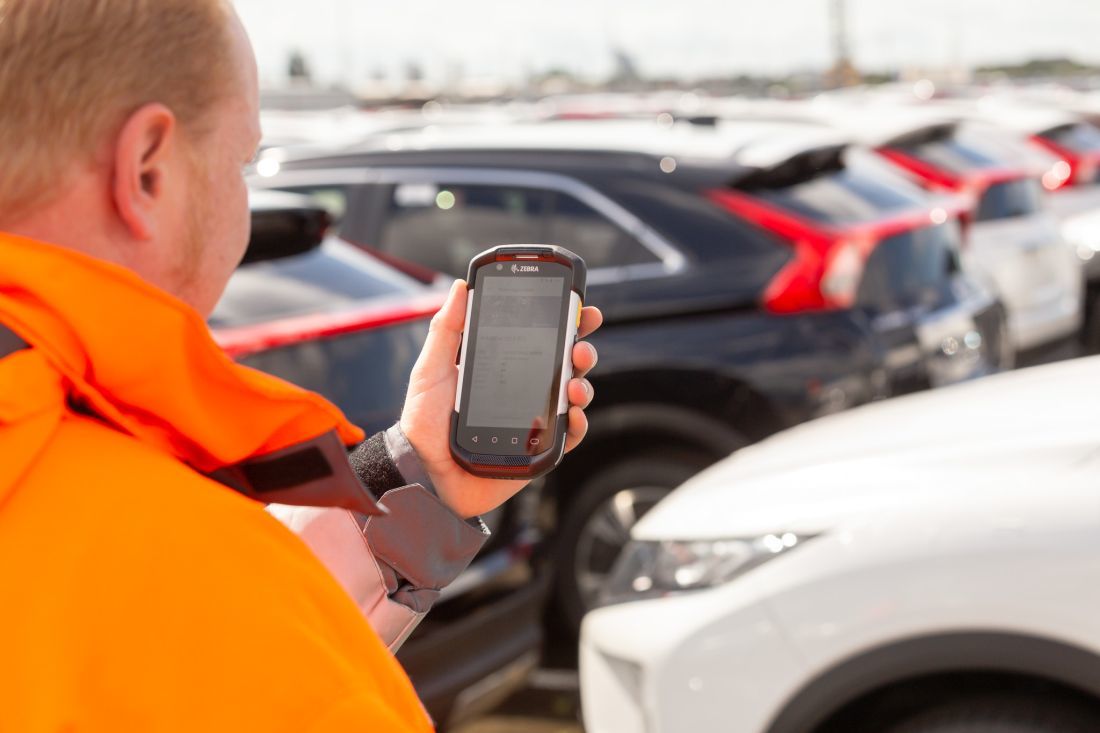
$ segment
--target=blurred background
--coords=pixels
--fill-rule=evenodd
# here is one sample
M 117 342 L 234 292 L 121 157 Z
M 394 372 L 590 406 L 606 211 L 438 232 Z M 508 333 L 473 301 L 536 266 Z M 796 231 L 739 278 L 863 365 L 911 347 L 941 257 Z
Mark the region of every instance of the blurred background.
M 555 3 L 419 0 L 384 5 L 353 0 L 235 0 L 260 60 L 264 144 L 250 169 L 254 238 L 210 325 L 232 357 L 326 394 L 367 430 L 385 429 L 399 414 L 408 374 L 446 289 L 476 253 L 500 243 L 547 242 L 573 249 L 590 267 L 588 301 L 605 312 L 589 438 L 558 470 L 485 519 L 495 537 L 398 655 L 440 728 L 461 733 L 728 731 L 755 733 L 1070 733 L 1100 730 L 1100 504 L 1096 490 L 1100 439 L 1095 382 L 1100 337 L 1100 7 L 1092 0 L 774 0 L 770 2 L 561 0 Z
M 306 11 L 294 0 L 240 0 L 235 4 L 252 34 L 265 83 L 278 88 L 296 80 L 325 89 L 340 88 L 366 102 L 392 102 L 423 95 L 461 99 L 505 99 L 577 91 L 699 89 L 718 94 L 782 95 L 815 92 L 845 82 L 930 78 L 953 81 L 1064 80 L 1069 77 L 1087 86 L 1087 76 L 1100 57 L 1094 41 L 1100 21 L 1088 0 L 1051 0 L 1040 5 L 1022 0 L 923 0 L 911 3 L 867 0 L 777 0 L 767 3 L 731 3 L 714 0 L 686 0 L 678 3 L 563 0 L 552 5 L 475 0 L 463 3 L 429 0 L 384 7 L 352 0 L 319 0 Z

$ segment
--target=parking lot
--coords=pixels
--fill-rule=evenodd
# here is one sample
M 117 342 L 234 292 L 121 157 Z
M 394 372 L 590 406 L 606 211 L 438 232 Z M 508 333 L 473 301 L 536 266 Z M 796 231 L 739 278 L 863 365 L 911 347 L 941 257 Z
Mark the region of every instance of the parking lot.
M 825 727 L 919 725 L 938 733 L 961 715 L 1025 717 L 1033 706 L 1066 723 L 1092 719 L 1092 707 L 1043 661 L 1077 652 L 1039 636 L 1015 637 L 970 616 L 1005 607 L 1007 566 L 987 564 L 998 551 L 1030 558 L 1015 532 L 1036 516 L 1076 538 L 1090 501 L 1070 467 L 1090 458 L 1091 423 L 1075 411 L 1090 374 L 1086 357 L 1100 344 L 1100 133 L 1085 111 L 1045 108 L 1024 96 L 960 85 L 927 96 L 927 85 L 896 84 L 825 92 L 816 99 L 703 98 L 683 95 L 586 95 L 532 106 L 444 105 L 362 112 L 351 118 L 364 138 L 330 153 L 286 138 L 262 152 L 252 173 L 254 229 L 273 239 L 253 244 L 257 278 L 314 278 L 298 268 L 298 257 L 332 258 L 386 291 L 385 309 L 367 308 L 299 339 L 283 313 L 271 317 L 284 341 L 275 350 L 237 322 L 257 318 L 250 299 L 257 286 L 245 264 L 213 319 L 215 337 L 242 362 L 321 391 L 370 431 L 383 429 L 444 288 L 488 245 L 550 240 L 583 258 L 592 276 L 583 301 L 601 308 L 605 325 L 589 339 L 600 352 L 586 443 L 513 501 L 485 517 L 495 537 L 398 654 L 432 714 L 460 731 L 581 731 L 582 717 L 591 732 L 648 730 L 661 715 L 707 731 L 732 703 L 745 730 L 761 730 L 771 717 L 801 733 L 805 716 Z M 821 701 L 800 660 L 812 652 L 837 665 L 869 645 L 860 679 L 896 680 L 847 692 L 838 708 Z M 278 112 L 271 133 L 305 135 L 329 113 Z M 934 659 L 927 684 L 906 683 L 908 654 Z M 586 674 L 568 662 L 587 612 Z M 1031 575 L 1036 593 L 1057 597 L 1066 576 Z M 523 682 L 541 631 L 553 644 L 541 667 Z M 726 653 L 758 665 L 757 677 L 729 676 Z M 1032 487 L 1058 477 L 1049 516 Z M 915 598 L 890 562 L 907 569 L 913 583 L 937 591 Z M 960 668 L 973 695 L 954 694 L 947 678 Z M 808 701 L 787 701 L 787 685 L 802 685 Z M 326 292 L 338 292 L 328 269 L 316 271 Z M 679 685 L 646 687 L 663 675 L 678 677 Z M 888 627 L 904 620 L 915 640 Z
M 1100 718 L 1100 77 L 1100 9 L 1079 0 L 881 0 L 497 3 L 422 0 L 385 7 L 343 0 L 0 0 L 0 361 L 0 731 L 391 729 L 473 733 L 1098 733 Z
M 541 690 L 530 688 L 515 696 L 495 711 L 477 720 L 458 727 L 455 733 L 580 733 L 583 729 L 579 720 L 579 696 L 576 690 Z M 563 680 L 555 679 L 556 687 L 562 687 Z M 536 674 L 533 684 L 541 682 Z M 564 676 L 559 673 L 556 677 Z

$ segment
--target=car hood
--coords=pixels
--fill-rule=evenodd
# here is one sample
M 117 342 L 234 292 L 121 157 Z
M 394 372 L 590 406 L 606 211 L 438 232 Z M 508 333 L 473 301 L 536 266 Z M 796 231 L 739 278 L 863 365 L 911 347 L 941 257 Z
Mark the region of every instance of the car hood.
M 1010 494 L 1055 490 L 1057 474 L 1067 475 L 1100 452 L 1100 392 L 1095 385 L 1100 356 L 1025 370 L 867 406 L 798 426 L 739 452 L 689 480 L 649 514 L 634 529 L 638 539 L 741 537 L 780 531 L 819 532 L 878 513 L 958 506 L 980 507 L 987 502 L 1004 502 Z

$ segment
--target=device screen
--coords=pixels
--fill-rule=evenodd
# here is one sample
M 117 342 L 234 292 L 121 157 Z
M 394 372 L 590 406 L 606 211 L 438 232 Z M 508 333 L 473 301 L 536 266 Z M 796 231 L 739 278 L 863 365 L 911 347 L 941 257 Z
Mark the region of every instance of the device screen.
M 556 419 L 559 380 L 563 363 L 563 340 L 569 302 L 570 270 L 558 263 L 529 263 L 498 263 L 481 268 L 476 275 L 471 314 L 471 327 L 466 356 L 459 443 L 471 452 L 505 455 L 527 455 L 543 452 L 552 445 Z

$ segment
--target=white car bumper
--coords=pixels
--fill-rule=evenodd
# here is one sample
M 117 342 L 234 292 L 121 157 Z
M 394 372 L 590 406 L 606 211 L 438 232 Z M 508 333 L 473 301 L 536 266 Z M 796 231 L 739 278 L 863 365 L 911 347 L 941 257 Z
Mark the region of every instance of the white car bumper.
M 789 693 L 787 686 L 801 677 L 799 661 L 764 606 L 752 601 L 731 609 L 729 588 L 605 607 L 589 614 L 583 625 L 580 656 L 582 703 L 587 733 L 643 733 L 763 731 Z

